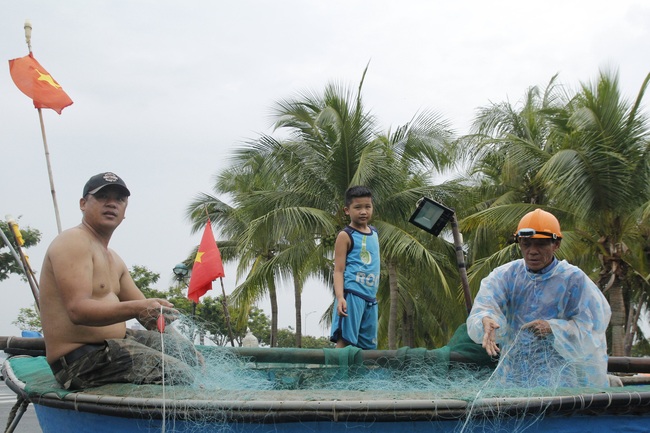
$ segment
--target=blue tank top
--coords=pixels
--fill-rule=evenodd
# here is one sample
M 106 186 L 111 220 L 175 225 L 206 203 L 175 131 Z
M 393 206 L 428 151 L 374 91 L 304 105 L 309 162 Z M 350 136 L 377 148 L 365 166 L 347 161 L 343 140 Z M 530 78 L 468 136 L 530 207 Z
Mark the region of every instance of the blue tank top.
M 380 253 L 377 230 L 373 226 L 369 226 L 371 233 L 363 233 L 347 225 L 343 230 L 350 236 L 351 242 L 351 246 L 346 257 L 346 265 L 344 275 L 344 290 L 352 293 L 370 302 L 376 302 L 376 296 L 379 284 L 380 274 Z

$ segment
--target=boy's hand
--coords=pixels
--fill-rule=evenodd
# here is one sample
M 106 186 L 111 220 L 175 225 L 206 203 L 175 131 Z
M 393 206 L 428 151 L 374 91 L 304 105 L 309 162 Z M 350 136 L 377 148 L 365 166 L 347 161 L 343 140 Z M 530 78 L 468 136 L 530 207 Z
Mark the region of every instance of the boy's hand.
M 338 315 L 343 317 L 347 317 L 347 303 L 345 299 L 346 298 L 339 298 L 337 304 L 337 311 Z

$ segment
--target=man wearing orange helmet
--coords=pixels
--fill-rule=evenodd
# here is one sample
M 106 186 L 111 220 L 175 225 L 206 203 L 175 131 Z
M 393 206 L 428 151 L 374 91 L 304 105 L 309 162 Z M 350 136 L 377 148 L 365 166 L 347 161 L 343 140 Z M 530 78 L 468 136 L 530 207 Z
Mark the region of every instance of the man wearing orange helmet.
M 503 382 L 522 386 L 517 381 L 524 377 L 531 386 L 552 384 L 549 375 L 554 375 L 555 384 L 563 386 L 608 386 L 606 342 L 605 333 L 611 314 L 611 309 L 602 293 L 591 279 L 579 268 L 555 257 L 555 252 L 560 246 L 562 235 L 559 222 L 551 213 L 538 209 L 523 216 L 514 235 L 524 257 L 496 268 L 482 282 L 467 321 L 468 334 L 476 343 L 480 343 L 491 356 L 501 355 L 496 374 Z M 522 346 L 525 353 L 544 354 L 542 359 L 528 363 L 507 354 L 515 347 L 521 354 Z M 545 345 L 546 350 L 532 349 L 533 345 Z

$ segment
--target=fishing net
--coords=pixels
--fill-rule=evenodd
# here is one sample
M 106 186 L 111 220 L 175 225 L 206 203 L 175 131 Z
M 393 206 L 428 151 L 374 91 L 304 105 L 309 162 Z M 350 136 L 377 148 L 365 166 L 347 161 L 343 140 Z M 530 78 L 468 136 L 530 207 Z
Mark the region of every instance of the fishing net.
M 578 371 L 556 354 L 550 342 L 522 331 L 509 351 L 501 354 L 502 358 L 509 357 L 517 367 L 506 372 L 468 337 L 463 324 L 446 346 L 435 350 L 404 348 L 394 351 L 364 351 L 351 347 L 344 349 L 310 349 L 230 348 L 190 344 L 201 331 L 188 317 L 182 317 L 165 330 L 164 349 L 166 356 L 193 366 L 196 362 L 195 346 L 199 354 L 199 364 L 191 368 L 195 378 L 190 386 L 173 386 L 173 370 L 166 371 L 165 384 L 153 385 L 111 384 L 83 391 L 83 398 L 98 396 L 106 406 L 112 401 L 122 416 L 148 418 L 159 431 L 198 432 L 203 431 L 234 432 L 247 423 L 256 423 L 265 426 L 258 431 L 277 431 L 279 423 L 337 422 L 335 431 L 352 427 L 375 432 L 369 426 L 384 422 L 427 421 L 425 431 L 482 432 L 523 432 L 536 424 L 556 402 L 555 396 L 574 396 L 577 400 L 587 390 L 575 387 Z M 166 363 L 161 359 L 152 359 L 152 368 L 165 367 Z M 593 389 L 588 392 L 610 393 L 612 389 Z M 74 404 L 79 404 L 82 395 L 76 395 Z

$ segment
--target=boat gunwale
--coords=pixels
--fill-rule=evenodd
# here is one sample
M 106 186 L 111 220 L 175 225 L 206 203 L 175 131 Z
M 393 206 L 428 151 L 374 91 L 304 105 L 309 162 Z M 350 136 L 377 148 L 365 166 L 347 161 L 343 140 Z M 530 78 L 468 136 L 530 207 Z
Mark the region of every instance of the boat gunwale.
M 219 400 L 191 399 L 181 400 L 92 394 L 83 392 L 73 392 L 62 397 L 53 392 L 40 395 L 29 394 L 25 389 L 26 384 L 16 377 L 10 363 L 4 363 L 3 371 L 8 387 L 22 398 L 35 404 L 54 408 L 139 419 L 161 419 L 166 412 L 177 419 L 189 420 L 214 419 L 220 422 L 238 421 L 263 423 L 313 421 L 397 421 L 401 420 L 420 421 L 463 419 L 469 416 L 491 418 L 497 415 L 533 415 L 537 414 L 554 415 L 579 414 L 593 415 L 612 414 L 650 414 L 650 392 L 603 392 L 574 395 L 523 397 L 495 397 L 481 398 L 472 402 L 449 398 L 442 399 L 318 400 Z

